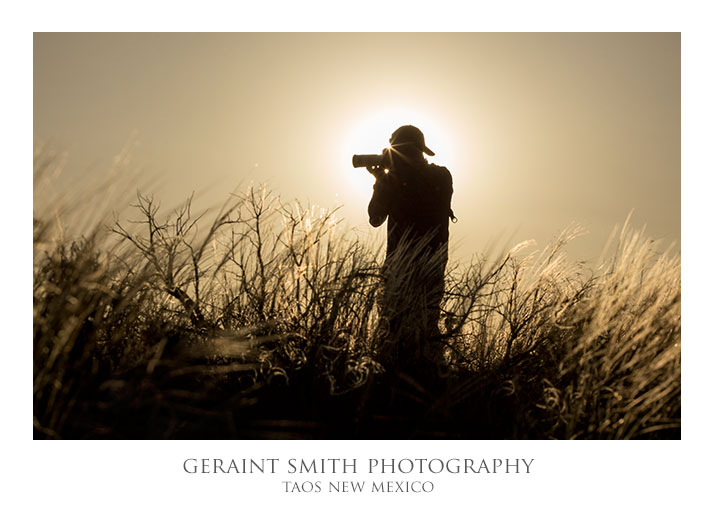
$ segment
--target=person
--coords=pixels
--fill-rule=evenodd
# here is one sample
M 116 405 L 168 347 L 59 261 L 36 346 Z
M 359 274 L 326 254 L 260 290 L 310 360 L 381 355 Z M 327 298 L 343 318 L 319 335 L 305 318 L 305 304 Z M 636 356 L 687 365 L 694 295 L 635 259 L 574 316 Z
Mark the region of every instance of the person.
M 434 355 L 431 343 L 439 338 L 439 325 L 440 305 L 445 285 L 444 278 L 448 255 L 449 223 L 454 217 L 451 208 L 453 189 L 452 175 L 447 168 L 429 163 L 423 155 L 435 156 L 434 152 L 426 146 L 423 133 L 416 126 L 406 125 L 395 130 L 390 139 L 390 147 L 383 152 L 385 170 L 370 171 L 376 176 L 372 197 L 368 206 L 369 223 L 374 227 L 380 227 L 387 219 L 387 249 L 383 268 L 384 282 L 381 309 L 381 321 L 389 339 L 385 345 L 399 357 L 401 362 L 423 359 Z

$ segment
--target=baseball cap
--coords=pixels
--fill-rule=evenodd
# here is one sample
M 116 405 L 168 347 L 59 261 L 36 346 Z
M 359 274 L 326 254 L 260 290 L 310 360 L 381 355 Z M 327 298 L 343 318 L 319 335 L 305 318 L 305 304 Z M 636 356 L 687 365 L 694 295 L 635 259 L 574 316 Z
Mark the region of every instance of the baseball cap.
M 404 144 L 413 144 L 419 147 L 422 151 L 428 155 L 433 156 L 436 154 L 426 146 L 423 133 L 416 127 L 411 125 L 404 125 L 394 131 L 390 139 L 390 144 L 394 146 Z

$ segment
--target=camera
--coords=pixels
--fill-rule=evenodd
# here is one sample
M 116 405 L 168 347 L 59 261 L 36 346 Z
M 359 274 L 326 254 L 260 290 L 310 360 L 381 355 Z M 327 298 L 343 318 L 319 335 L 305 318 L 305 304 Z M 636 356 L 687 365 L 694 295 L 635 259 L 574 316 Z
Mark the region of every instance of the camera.
M 361 155 L 355 154 L 357 155 L 353 155 L 352 160 L 353 167 L 358 168 L 362 167 L 367 168 L 379 166 L 383 166 L 384 159 L 382 154 L 367 154 Z
M 359 154 L 353 155 L 352 161 L 353 167 L 357 168 L 364 167 L 371 173 L 376 176 L 382 176 L 386 171 L 390 169 L 391 154 L 389 149 L 385 149 L 381 154 Z

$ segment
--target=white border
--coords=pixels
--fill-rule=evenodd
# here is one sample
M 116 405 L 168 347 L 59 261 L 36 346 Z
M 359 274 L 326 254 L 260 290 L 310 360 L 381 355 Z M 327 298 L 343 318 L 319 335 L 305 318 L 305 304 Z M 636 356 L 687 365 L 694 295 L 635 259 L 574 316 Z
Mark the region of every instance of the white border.
M 1 291 L 3 316 L 11 325 L 4 328 L 2 383 L 4 407 L 2 422 L 4 498 L 13 498 L 20 505 L 124 506 L 162 503 L 177 506 L 224 503 L 238 505 L 248 501 L 310 505 L 408 502 L 419 507 L 440 500 L 476 505 L 497 502 L 508 507 L 521 503 L 554 506 L 638 505 L 669 506 L 689 499 L 708 499 L 710 424 L 713 420 L 710 368 L 713 336 L 711 317 L 713 277 L 712 258 L 712 191 L 713 89 L 711 17 L 700 2 L 494 2 L 431 2 L 419 1 L 385 4 L 373 1 L 347 6 L 334 2 L 151 2 L 120 2 L 36 2 L 7 6 L 2 43 L 4 118 L 1 138 L 10 158 L 5 157 L 3 215 L 5 220 L 3 264 L 8 282 Z M 380 30 L 445 31 L 682 31 L 683 58 L 683 180 L 683 440 L 674 442 L 603 443 L 497 442 L 81 442 L 52 443 L 32 442 L 29 387 L 31 354 L 30 263 L 31 172 L 29 166 L 32 96 L 32 31 L 188 30 L 271 31 L 298 30 Z M 188 476 L 179 469 L 186 457 L 327 457 L 416 456 L 535 457 L 534 475 L 498 475 L 454 482 L 440 474 L 445 490 L 427 497 L 412 495 L 404 500 L 385 497 L 283 495 L 271 476 Z

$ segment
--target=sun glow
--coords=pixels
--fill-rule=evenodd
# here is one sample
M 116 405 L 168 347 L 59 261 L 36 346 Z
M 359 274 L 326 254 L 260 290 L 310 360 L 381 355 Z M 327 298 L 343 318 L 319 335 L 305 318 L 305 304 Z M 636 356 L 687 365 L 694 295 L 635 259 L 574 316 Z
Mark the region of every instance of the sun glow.
M 366 170 L 349 166 L 353 154 L 379 154 L 383 149 L 388 147 L 391 134 L 399 127 L 403 125 L 414 125 L 424 133 L 426 145 L 434 152 L 436 156 L 426 156 L 427 161 L 450 168 L 453 172 L 454 156 L 451 140 L 454 139 L 439 121 L 425 111 L 414 108 L 381 108 L 361 117 L 348 132 L 340 146 L 339 155 L 342 164 L 349 167 L 349 177 L 345 179 L 345 185 L 350 187 L 348 193 L 361 202 L 367 203 L 371 195 L 374 178 Z
M 402 125 L 410 124 L 417 127 L 424 133 L 427 146 L 435 152 L 435 157 L 427 157 L 429 161 L 438 164 L 448 166 L 452 164 L 452 149 L 447 132 L 443 126 L 425 113 L 410 109 L 381 109 L 366 116 L 351 129 L 346 137 L 345 144 L 345 150 L 349 153 L 380 153 L 383 148 L 389 146 L 389 139 L 392 132 Z

